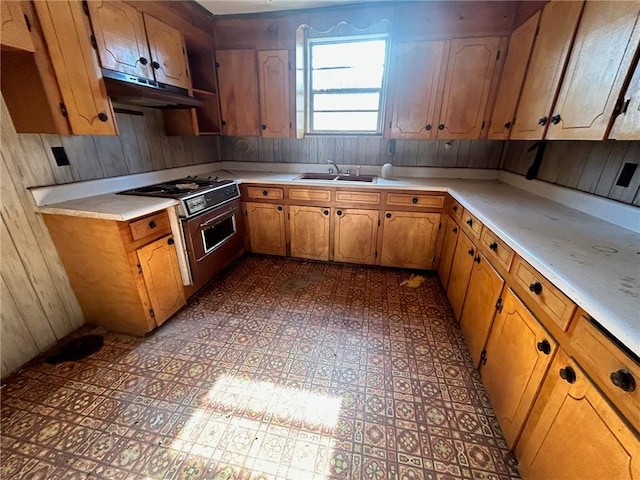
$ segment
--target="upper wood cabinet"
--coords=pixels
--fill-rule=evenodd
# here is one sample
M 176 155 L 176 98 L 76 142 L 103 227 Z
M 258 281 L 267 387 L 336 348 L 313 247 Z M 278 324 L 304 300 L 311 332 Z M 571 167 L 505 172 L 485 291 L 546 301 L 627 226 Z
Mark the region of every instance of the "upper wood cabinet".
M 112 106 L 105 89 L 97 57 L 89 41 L 90 27 L 80 1 L 40 1 L 23 4 L 32 25 L 32 38 L 37 50 L 33 53 L 12 49 L 2 50 L 2 91 L 17 133 L 55 133 L 81 135 L 113 135 L 117 133 Z
M 493 112 L 488 132 L 488 139 L 507 139 L 510 132 L 528 64 L 541 13 L 538 12 L 513 32 L 510 39 L 504 67 L 501 77 Z
M 611 2 L 587 1 L 578 28 L 558 97 L 552 112 L 546 138 L 550 139 L 603 140 L 607 132 L 624 83 L 635 55 L 639 49 L 640 35 L 640 27 L 637 23 L 640 12 L 640 2 Z
M 0 20 L 1 24 L 0 31 L 0 41 L 3 48 L 7 47 L 32 52 L 36 50 L 30 34 L 22 8 L 19 2 L 15 1 L 5 1 L 0 2 Z
M 621 103 L 621 110 L 615 119 L 612 131 L 609 138 L 619 140 L 640 140 L 640 62 L 636 66 L 634 73 L 623 97 Z
M 386 211 L 384 215 L 381 252 L 381 265 L 408 268 L 424 269 L 428 270 L 433 268 L 435 250 L 436 246 L 441 214 L 437 213 L 428 213 L 393 211 Z
M 640 479 L 640 444 L 637 435 L 619 415 L 573 360 L 563 350 L 559 349 L 544 382 L 515 450 L 519 463 L 519 470 L 524 480 L 553 478 L 564 479 Z
M 534 46 L 517 108 L 515 121 L 510 134 L 511 139 L 527 140 L 542 139 L 546 130 L 557 89 L 560 83 L 575 32 L 583 7 L 583 2 L 577 1 L 573 2 L 553 1 L 545 6 L 541 15 L 538 34 Z
M 451 41 L 445 80 L 445 87 L 437 134 L 438 138 L 449 139 L 477 139 L 481 138 L 486 121 L 485 117 L 492 86 L 496 72 L 496 68 L 501 37 L 481 37 L 475 38 L 455 39 Z
M 133 75 L 186 89 L 191 89 L 183 37 L 180 31 L 148 15 L 121 1 L 111 0 L 99 2 L 89 1 L 88 5 L 102 67 L 123 73 Z
M 428 139 L 436 136 L 437 115 L 441 102 L 437 92 L 441 79 L 442 64 L 445 41 L 433 41 L 431 42 L 421 42 L 401 43 L 394 47 L 394 61 L 390 75 L 392 81 L 391 106 L 391 119 L 388 126 L 390 138 L 405 138 Z
M 261 129 L 263 137 L 289 137 L 292 126 L 290 122 L 289 55 L 288 50 L 279 50 L 275 51 L 258 51 L 258 67 Z

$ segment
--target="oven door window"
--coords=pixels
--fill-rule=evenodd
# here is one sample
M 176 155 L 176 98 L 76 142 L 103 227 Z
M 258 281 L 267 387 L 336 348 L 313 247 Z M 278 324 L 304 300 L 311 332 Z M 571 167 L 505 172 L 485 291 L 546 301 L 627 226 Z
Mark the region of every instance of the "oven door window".
M 236 233 L 236 226 L 235 215 L 231 215 L 219 221 L 219 222 L 208 225 L 202 227 L 201 232 L 204 250 L 205 255 L 216 249 L 216 248 L 222 244 Z

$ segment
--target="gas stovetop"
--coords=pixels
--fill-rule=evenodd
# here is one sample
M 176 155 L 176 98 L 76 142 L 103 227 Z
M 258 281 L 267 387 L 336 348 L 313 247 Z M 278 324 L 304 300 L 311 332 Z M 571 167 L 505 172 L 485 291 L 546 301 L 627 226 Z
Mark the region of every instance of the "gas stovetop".
M 127 195 L 131 195 L 173 198 L 180 201 L 180 216 L 188 218 L 212 209 L 222 205 L 239 197 L 239 190 L 236 182 L 232 180 L 219 180 L 218 177 L 212 178 L 187 177 L 133 189 L 117 193 Z

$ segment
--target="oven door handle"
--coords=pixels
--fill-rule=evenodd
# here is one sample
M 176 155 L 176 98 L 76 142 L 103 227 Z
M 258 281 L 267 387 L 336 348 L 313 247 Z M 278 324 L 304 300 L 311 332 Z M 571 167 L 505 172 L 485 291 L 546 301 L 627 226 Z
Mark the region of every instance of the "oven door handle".
M 237 207 L 233 207 L 232 209 L 221 214 L 208 220 L 205 222 L 200 224 L 199 227 L 201 228 L 205 227 L 214 222 L 225 217 L 227 217 L 233 215 L 238 209 Z

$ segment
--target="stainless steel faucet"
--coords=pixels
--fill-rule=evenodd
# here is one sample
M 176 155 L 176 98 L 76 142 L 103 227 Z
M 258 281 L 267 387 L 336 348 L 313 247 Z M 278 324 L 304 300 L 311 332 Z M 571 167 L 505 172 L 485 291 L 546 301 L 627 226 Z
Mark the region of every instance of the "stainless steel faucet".
M 333 161 L 329 160 L 327 163 L 330 165 L 333 165 L 335 167 L 336 171 L 337 174 L 341 174 L 342 172 L 337 164 Z

